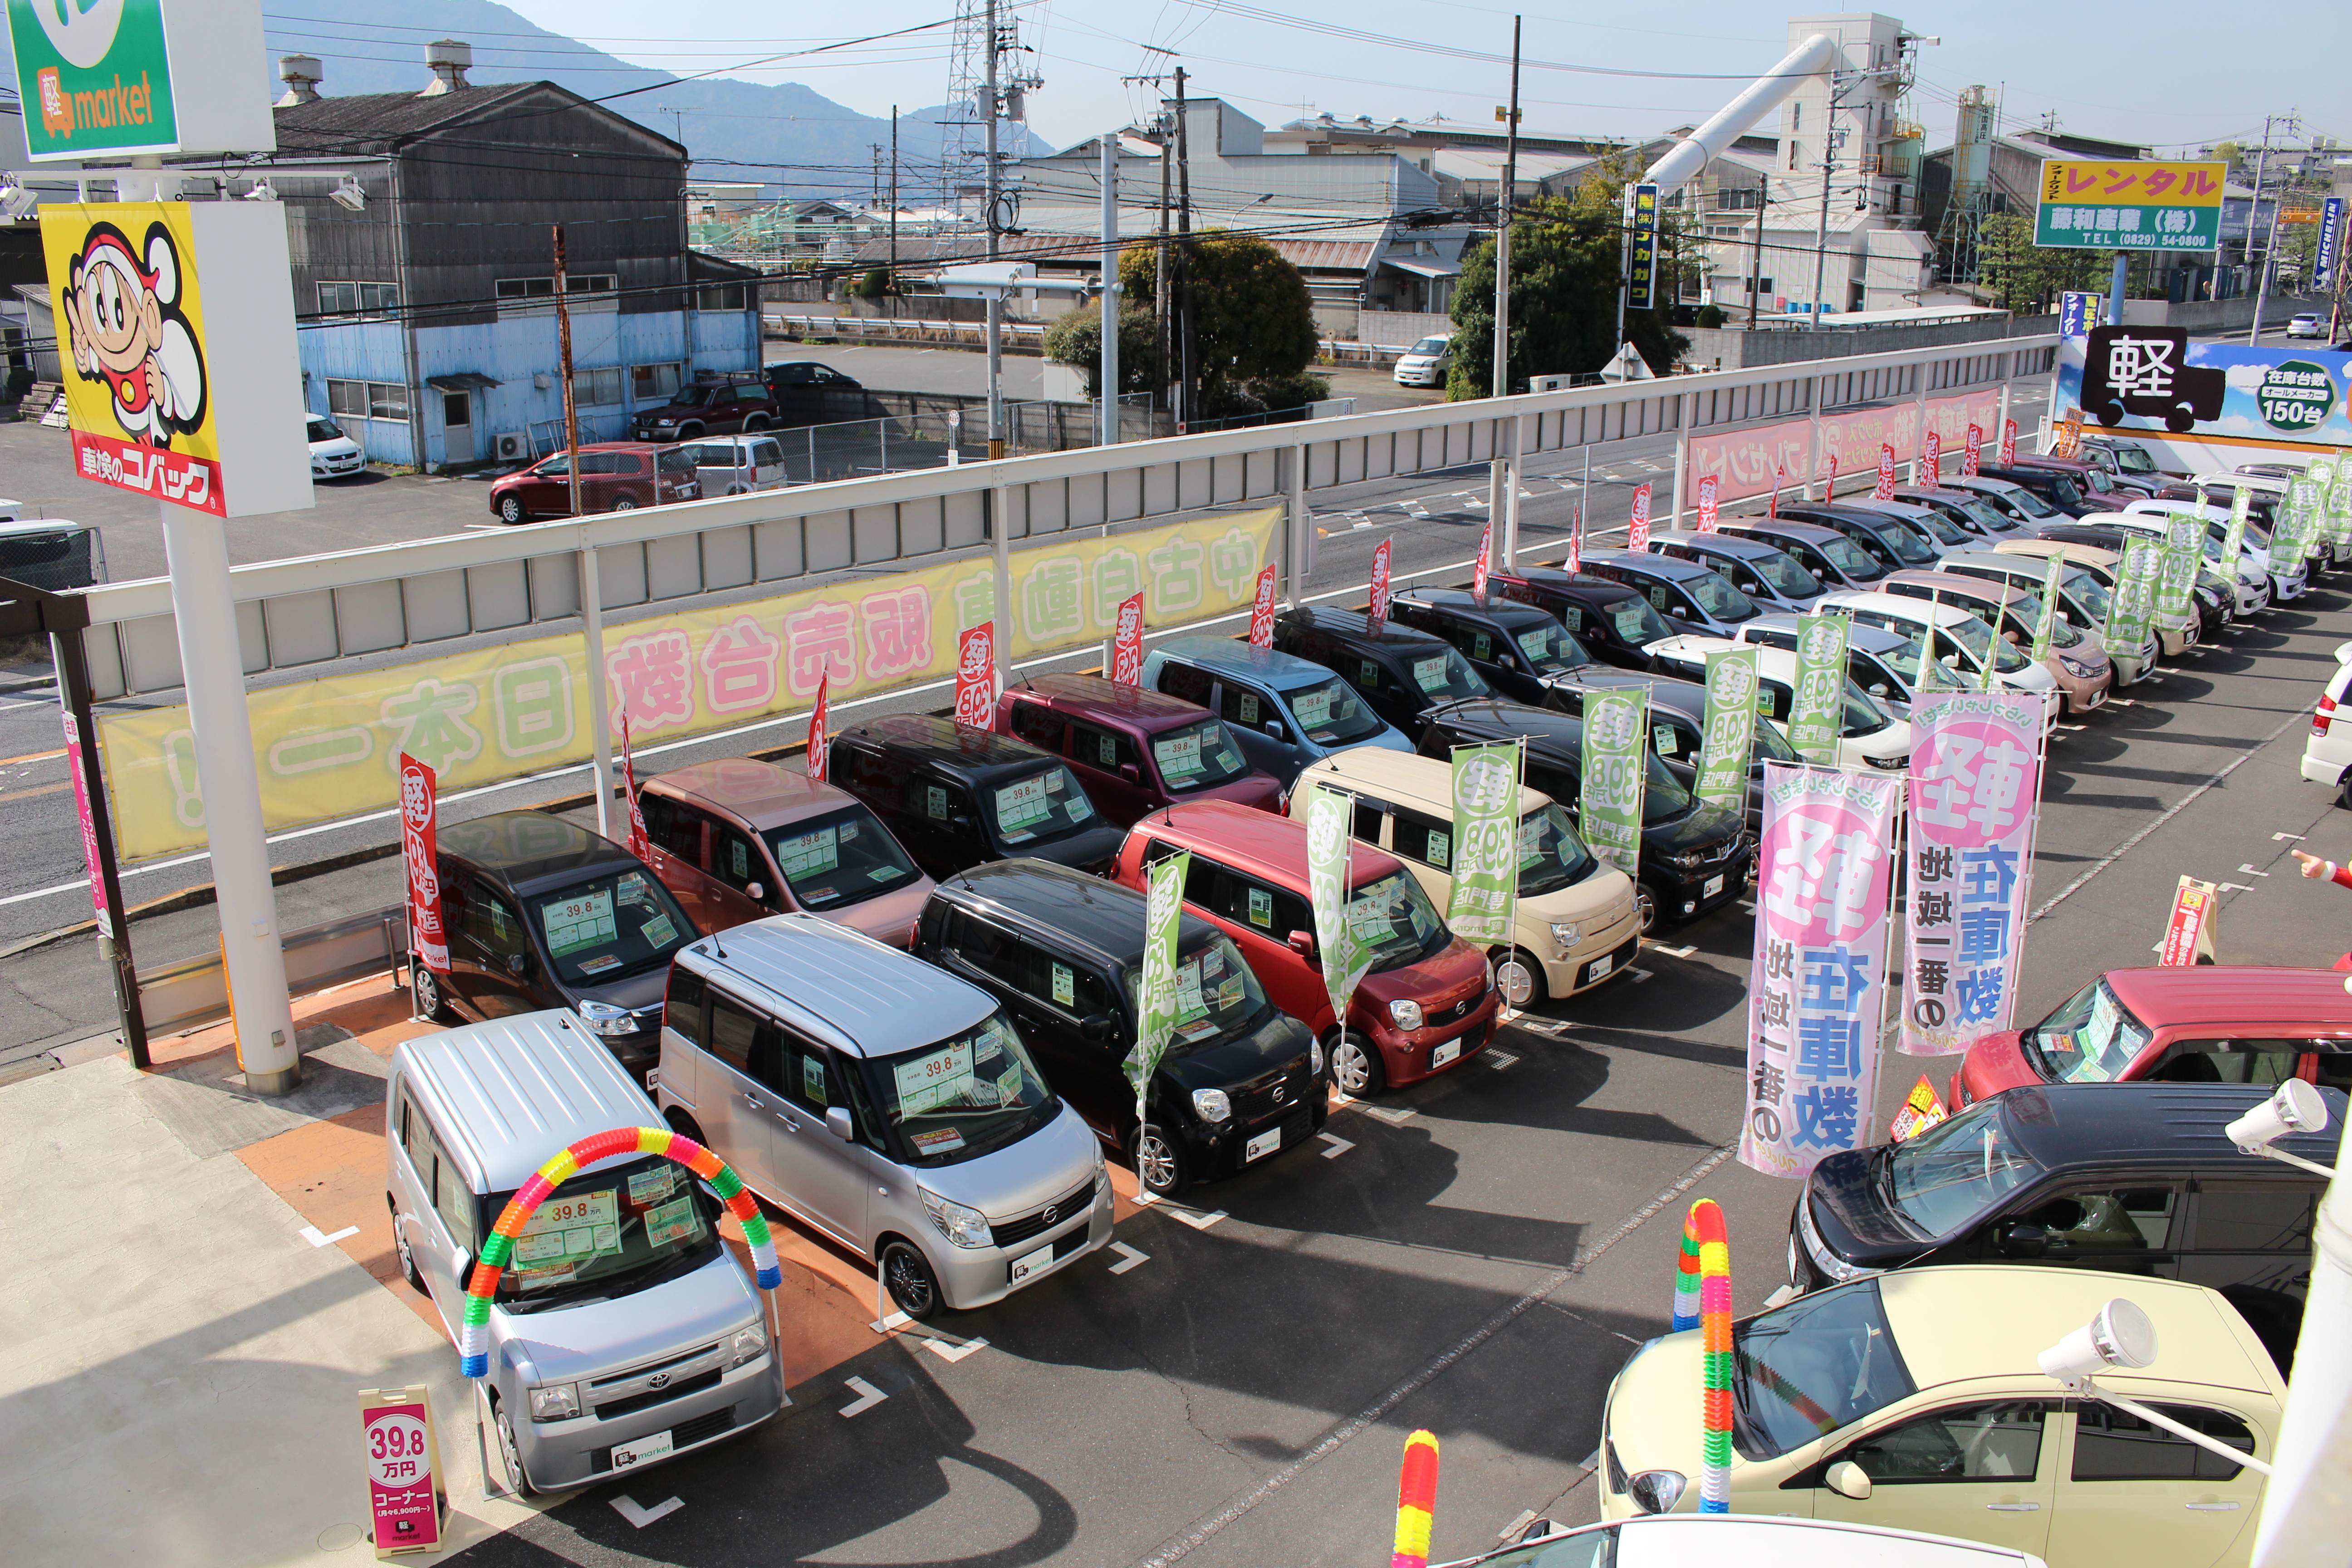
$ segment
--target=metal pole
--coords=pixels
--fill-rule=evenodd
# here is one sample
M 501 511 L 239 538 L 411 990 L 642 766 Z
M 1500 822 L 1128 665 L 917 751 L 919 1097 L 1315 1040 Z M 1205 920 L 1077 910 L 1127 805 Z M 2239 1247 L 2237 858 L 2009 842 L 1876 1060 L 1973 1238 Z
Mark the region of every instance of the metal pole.
M 888 236 L 889 250 L 889 287 L 887 298 L 889 302 L 889 314 L 896 316 L 898 247 L 898 226 L 899 205 L 898 184 L 898 110 L 894 102 L 892 109 L 890 159 Z
M 1506 158 L 1497 192 L 1494 323 L 1491 349 L 1491 395 L 1499 399 L 1509 395 L 1509 331 L 1510 243 L 1516 178 L 1521 17 L 1515 15 L 1507 126 Z M 1489 525 L 1500 531 L 1510 497 L 1516 494 L 1516 464 L 1498 450 L 1490 466 Z M 1497 447 L 1501 444 L 1498 426 Z
M 1118 356 L 1119 308 L 1121 294 L 1118 279 L 1118 139 L 1115 130 L 1103 133 L 1101 155 L 1101 274 L 1100 319 L 1101 348 L 1098 386 L 1101 406 L 1099 444 L 1106 447 L 1119 443 L 1118 402 L 1120 377 Z
M 1528 417 L 1523 414 L 1515 416 L 1510 424 L 1511 438 L 1507 465 L 1505 476 L 1505 505 L 1499 531 L 1502 570 L 1512 573 L 1517 571 L 1516 557 L 1519 535 L 1521 479 Z
M 240 1067 L 249 1091 L 268 1097 L 291 1093 L 301 1076 L 276 910 L 232 585 L 224 519 L 166 502 L 158 502 L 173 589 L 173 610 L 213 869 L 224 961 Z
M 1826 228 L 1836 147 L 1834 116 L 1837 104 L 1836 79 L 1832 76 L 1823 127 L 1821 203 L 1817 231 L 1816 273 L 1814 280 L 1809 330 L 1819 331 L 1822 313 L 1822 295 L 1825 279 Z
M 133 1067 L 142 1070 L 152 1067 L 142 1010 L 121 894 L 108 799 L 104 786 L 82 629 L 64 629 L 50 632 L 54 665 L 58 672 L 67 736 L 78 752 L 80 775 L 77 784 L 86 801 L 92 835 L 99 948 L 114 979 L 121 1030 Z
M 1770 203 L 1769 190 L 1770 175 L 1767 174 L 1760 187 L 1751 271 L 1748 280 L 1749 302 L 1748 324 L 1750 331 L 1755 330 L 1761 289 L 1760 273 L 1765 220 Z
M 1295 609 L 1300 606 L 1305 581 L 1311 570 L 1315 552 L 1314 521 L 1307 502 L 1307 447 L 1301 443 L 1287 449 L 1287 504 L 1290 541 L 1284 585 L 1286 606 Z
M 2258 159 L 2243 248 L 2247 262 L 2251 266 L 2255 226 L 2259 220 L 2263 184 L 2264 178 L 2272 125 L 2276 116 L 2265 118 L 2263 138 Z M 2247 339 L 2250 347 L 2258 344 L 2273 245 L 2274 247 L 2276 205 L 2274 201 L 2272 231 L 2265 244 L 2263 265 L 2259 272 L 2255 310 Z
M 994 261 L 1000 258 L 998 116 L 1000 111 L 997 63 L 999 47 L 997 0 L 987 0 L 984 16 L 988 37 L 985 54 L 984 157 L 984 193 L 987 259 Z M 988 377 L 989 456 L 992 461 L 1004 457 L 1003 407 L 1001 386 L 1003 298 L 1001 291 L 989 294 L 985 302 L 985 332 Z
M 1812 378 L 1809 401 L 1811 405 L 1808 469 L 1804 478 L 1803 499 L 1811 500 L 1814 477 L 1820 473 L 1822 464 L 1822 411 L 1826 378 L 1818 374 Z
M 1672 481 L 1670 530 L 1681 529 L 1686 473 L 1688 466 L 1688 432 L 1695 415 L 1695 395 L 1685 395 L 1678 403 L 1678 429 Z
M 1916 404 L 1917 414 L 1915 454 L 1912 464 L 1912 483 L 1916 486 L 1936 487 L 1938 476 L 1931 477 L 1925 474 L 1927 436 L 1928 429 L 1928 384 L 1930 378 L 1930 366 L 1921 364 L 1914 368 L 1918 383 Z
M 1171 284 L 1169 246 L 1169 216 L 1171 205 L 1172 152 L 1170 127 L 1162 126 L 1160 140 L 1160 194 L 1156 250 L 1154 310 L 1158 333 L 1160 383 L 1163 407 L 1173 406 L 1171 390 L 1173 382 L 1170 336 Z
M 577 413 L 574 395 L 572 340 L 568 309 L 566 253 L 563 226 L 552 226 L 555 307 L 559 330 L 560 360 L 569 481 L 570 515 L 577 517 L 583 514 Z
M 605 671 L 599 566 L 596 548 L 588 542 L 583 526 L 576 558 L 590 713 L 593 773 L 595 783 L 597 833 L 611 839 L 614 782 L 611 747 L 610 682 Z
M 1194 374 L 1194 327 L 1192 264 L 1192 219 L 1189 192 L 1189 141 L 1185 90 L 1186 70 L 1179 65 L 1175 72 L 1177 89 L 1176 124 L 1178 155 L 1178 271 L 1176 301 L 1178 315 L 1179 387 L 1178 430 L 1182 434 L 1197 418 Z
M 2127 282 L 2127 253 L 2118 249 L 2115 258 L 2105 323 L 2113 326 L 2123 324 L 2123 302 Z
M 1010 523 L 1007 489 L 998 484 L 989 490 L 993 571 L 993 599 L 992 644 L 997 689 L 1000 694 L 1009 685 L 1010 647 L 1013 623 L 1010 571 Z

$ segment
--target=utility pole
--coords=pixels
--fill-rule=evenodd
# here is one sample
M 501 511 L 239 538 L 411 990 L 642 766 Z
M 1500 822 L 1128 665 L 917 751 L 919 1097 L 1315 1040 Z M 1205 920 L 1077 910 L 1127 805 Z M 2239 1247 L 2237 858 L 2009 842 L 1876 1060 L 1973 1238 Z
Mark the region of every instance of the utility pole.
M 1173 404 L 1167 391 L 1172 381 L 1170 372 L 1173 364 L 1170 341 L 1171 289 L 1169 236 L 1173 155 L 1171 131 L 1163 110 L 1160 139 L 1160 195 L 1157 229 L 1154 308 L 1159 340 L 1160 369 L 1163 404 Z
M 1107 447 L 1119 442 L 1119 395 L 1118 339 L 1120 291 L 1118 275 L 1119 253 L 1118 215 L 1117 192 L 1118 134 L 1116 129 L 1104 132 L 1101 141 L 1101 270 L 1100 321 L 1101 347 L 1097 384 L 1100 406 L 1100 445 Z
M 899 205 L 898 180 L 898 110 L 894 102 L 892 109 L 888 197 L 889 268 L 889 289 L 890 314 L 896 316 L 898 248 L 898 229 Z
M 985 21 L 987 31 L 984 87 L 984 192 L 987 259 L 993 262 L 1000 258 L 1000 174 L 998 144 L 999 84 L 998 59 L 999 45 L 997 0 L 986 0 Z M 988 378 L 988 417 L 989 458 L 992 462 L 1004 457 L 1004 413 L 1001 387 L 1003 298 L 1000 290 L 991 292 L 985 302 L 985 331 Z M 1003 519 L 992 519 L 992 525 L 1002 531 Z
M 1180 435 L 1196 419 L 1196 387 L 1194 377 L 1194 314 L 1191 212 L 1189 194 L 1189 146 L 1184 67 L 1176 67 L 1176 126 L 1178 158 L 1178 256 L 1177 302 L 1180 369 L 1177 424 Z
M 1759 192 L 1759 204 L 1750 277 L 1748 281 L 1749 297 L 1748 325 L 1751 331 L 1756 329 L 1761 289 L 1760 272 L 1765 223 L 1771 201 L 1769 194 L 1770 174 L 1763 174 Z
M 2258 274 L 2255 310 L 2247 341 L 2250 347 L 2258 344 L 2270 274 L 2273 267 L 2275 249 L 2279 203 L 2274 197 L 2272 221 L 2265 239 L 2262 267 Z M 2279 119 L 2286 119 L 2290 130 L 2300 132 L 2300 127 L 2294 115 L 2266 117 L 2262 148 L 2258 157 L 2252 200 L 2248 217 L 2247 250 L 2251 254 L 2254 226 L 2259 220 L 2262 192 L 2273 125 Z
M 1522 17 L 1515 14 L 1507 121 L 1506 155 L 1498 194 L 1491 388 L 1492 395 L 1500 400 L 1510 395 L 1509 333 L 1510 246 L 1516 182 L 1516 163 L 1519 115 L 1519 68 Z M 1507 456 L 1498 424 L 1496 454 L 1490 465 L 1488 523 L 1505 571 L 1515 569 L 1518 457 L 1515 421 L 1514 435 Z
M 578 424 L 574 393 L 572 345 L 567 298 L 567 266 L 564 227 L 558 224 L 552 226 L 553 267 L 553 289 L 559 332 L 560 363 L 569 480 L 570 516 L 582 516 Z
M 1813 284 L 1810 330 L 1820 331 L 1822 312 L 1822 295 L 1825 280 L 1826 229 L 1838 140 L 1834 119 L 1838 96 L 1834 76 L 1824 120 L 1820 212 L 1817 228 L 1816 272 Z

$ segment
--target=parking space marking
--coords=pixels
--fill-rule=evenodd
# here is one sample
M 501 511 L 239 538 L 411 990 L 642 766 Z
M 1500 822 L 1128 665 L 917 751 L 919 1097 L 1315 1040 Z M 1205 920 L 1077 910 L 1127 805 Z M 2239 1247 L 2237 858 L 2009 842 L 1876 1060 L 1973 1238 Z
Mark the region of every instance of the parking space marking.
M 1512 1026 L 1525 1030 L 1556 1037 L 1564 1034 L 1569 1026 L 1559 1020 L 1548 1019 L 1527 1014 L 1520 1014 L 1512 1020 Z
M 860 1396 L 856 1400 L 840 1409 L 838 1413 L 842 1417 L 855 1417 L 887 1399 L 887 1395 L 860 1377 L 850 1377 L 844 1385 Z
M 1494 1070 L 1502 1070 L 1516 1065 L 1520 1059 L 1517 1056 L 1491 1047 L 1483 1055 L 1486 1065 Z
M 2251 891 L 2255 890 L 2249 885 L 2223 881 L 2217 886 L 2223 889 L 2227 889 Z M 2161 944 L 2150 950 L 2156 952 L 2161 952 Z
M 926 1329 L 919 1325 L 909 1325 L 915 1328 L 924 1347 L 950 1363 L 957 1363 L 977 1351 L 987 1347 L 989 1342 L 984 1337 L 966 1341 L 936 1330 Z
M 2266 878 L 2272 873 L 2255 870 L 2249 863 L 2242 863 L 2238 868 L 2239 873 Z
M 1197 1230 L 1204 1230 L 1228 1216 L 1225 1211 L 1214 1211 L 1205 1215 L 1171 1205 L 1167 1209 L 1170 1215 Z
M 1686 945 L 1679 947 L 1668 947 L 1654 944 L 1650 951 L 1663 953 L 1678 958 L 1689 958 L 1696 952 L 1695 945 Z
M 1332 1146 L 1322 1152 L 1321 1157 L 1328 1159 L 1335 1158 L 1354 1147 L 1354 1143 L 1328 1131 L 1318 1132 L 1318 1138 Z
M 2306 837 L 2301 834 L 2276 832 L 2272 835 L 2273 841 L 2302 840 Z
M 359 1234 L 361 1228 L 356 1225 L 348 1226 L 331 1234 L 322 1234 L 313 1226 L 304 1226 L 299 1234 L 315 1248 L 321 1248 Z
M 1636 984 L 1643 984 L 1654 978 L 1654 972 L 1639 967 L 1631 967 L 1628 972 Z
M 1111 1244 L 1111 1249 L 1120 1255 L 1120 1261 L 1112 1264 L 1109 1270 L 1113 1275 L 1123 1274 L 1150 1260 L 1150 1256 L 1122 1242 L 1114 1240 Z
M 1412 1118 L 1415 1113 L 1412 1108 L 1381 1107 L 1366 1104 L 1361 1107 L 1365 1113 L 1393 1126 L 1402 1124 Z
M 649 1508 L 643 1507 L 625 1494 L 610 1500 L 612 1507 L 637 1530 L 684 1508 L 682 1500 L 675 1496 Z

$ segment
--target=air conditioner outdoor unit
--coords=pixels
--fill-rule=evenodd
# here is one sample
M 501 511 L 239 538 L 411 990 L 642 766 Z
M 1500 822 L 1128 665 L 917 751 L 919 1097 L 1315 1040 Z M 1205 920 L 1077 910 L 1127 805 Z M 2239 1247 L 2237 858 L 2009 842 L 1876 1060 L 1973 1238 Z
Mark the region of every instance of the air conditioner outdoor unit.
M 499 433 L 495 438 L 496 455 L 500 461 L 519 461 L 526 459 L 530 455 L 530 447 L 527 434 L 520 432 Z

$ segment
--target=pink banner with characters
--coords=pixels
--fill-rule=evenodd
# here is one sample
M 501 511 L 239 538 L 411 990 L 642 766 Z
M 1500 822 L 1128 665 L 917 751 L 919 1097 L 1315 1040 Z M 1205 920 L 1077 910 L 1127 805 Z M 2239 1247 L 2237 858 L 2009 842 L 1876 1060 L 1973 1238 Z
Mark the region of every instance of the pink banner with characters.
M 1751 979 L 1747 1107 L 1738 1155 L 1742 1163 L 1769 1174 L 1802 1179 L 1822 1157 L 1868 1144 L 1879 1060 L 1891 897 L 1896 872 L 1894 852 L 1903 800 L 1902 780 L 1824 768 L 1767 763 Z
M 1692 437 L 1688 445 L 1689 472 L 1696 479 L 1717 478 L 1719 500 L 1724 503 L 1772 492 L 1776 472 L 1786 472 L 1792 483 L 1816 482 L 1836 471 L 1874 468 L 1882 447 L 1891 448 L 1893 457 L 1905 460 L 1920 455 L 1924 433 L 1932 427 L 1945 446 L 1963 441 L 1971 424 L 1990 429 L 1999 414 L 1999 392 L 1996 388 L 1927 400 L 1925 423 L 1916 400 L 1822 416 L 1820 453 L 1811 451 L 1811 421 L 1802 418 Z
M 1979 1038 L 2010 1027 L 2031 883 L 2044 756 L 2043 700 L 2038 692 L 1948 692 L 1923 696 L 1911 713 L 1914 741 L 1909 767 L 1912 802 L 1902 1049 L 1914 1056 L 1962 1053 Z

